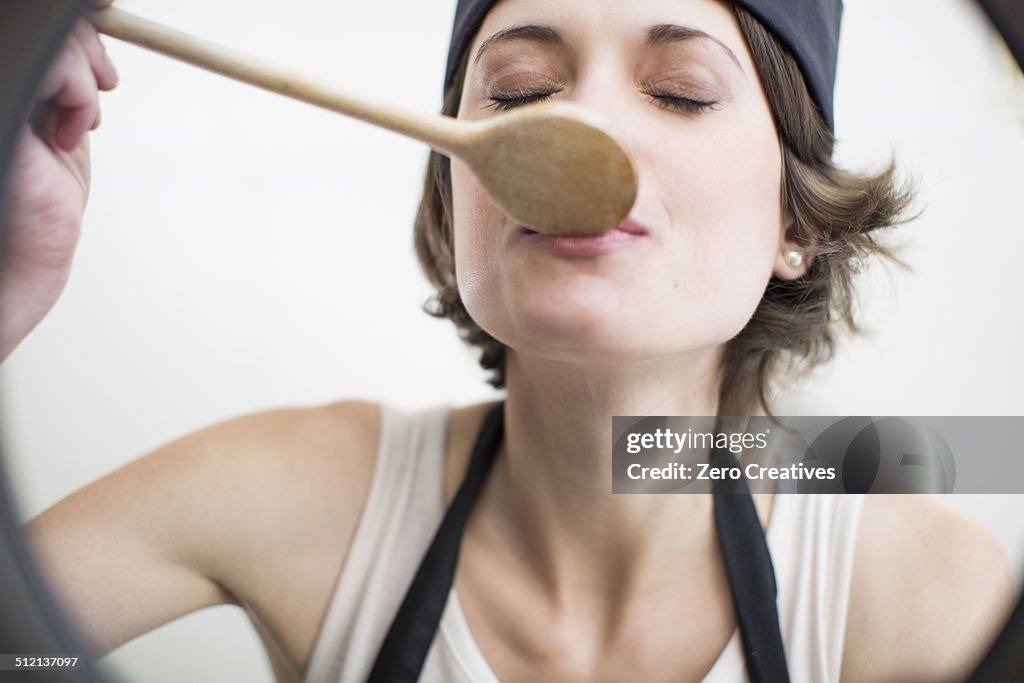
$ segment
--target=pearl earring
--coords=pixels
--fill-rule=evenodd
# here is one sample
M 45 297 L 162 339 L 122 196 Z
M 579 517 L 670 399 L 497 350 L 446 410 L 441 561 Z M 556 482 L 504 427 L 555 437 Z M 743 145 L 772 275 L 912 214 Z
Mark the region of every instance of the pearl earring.
M 789 266 L 796 268 L 800 267 L 803 262 L 803 253 L 795 250 L 790 250 L 786 255 L 786 260 Z

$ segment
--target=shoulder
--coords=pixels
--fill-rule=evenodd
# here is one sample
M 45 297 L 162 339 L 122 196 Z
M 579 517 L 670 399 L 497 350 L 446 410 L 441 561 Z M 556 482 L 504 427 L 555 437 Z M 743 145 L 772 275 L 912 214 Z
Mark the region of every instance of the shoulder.
M 258 625 L 276 667 L 301 672 L 307 664 L 321 622 L 350 549 L 369 496 L 377 459 L 381 406 L 363 401 L 344 401 L 321 406 L 267 410 L 227 420 L 184 438 L 195 445 L 184 449 L 172 446 L 173 473 L 165 479 L 184 478 L 179 489 L 192 504 L 173 524 L 173 537 L 185 539 L 188 564 L 226 589 Z
M 292 551 L 283 556 L 294 557 L 298 550 L 330 540 L 332 548 L 351 534 L 364 504 L 375 467 L 380 407 L 365 401 L 343 401 L 320 406 L 271 409 L 223 420 L 168 443 L 91 485 L 97 489 L 95 498 L 113 501 L 111 512 L 124 522 L 144 526 L 148 533 L 158 532 L 173 552 L 205 574 L 236 589 L 239 575 L 248 575 L 249 569 L 265 562 L 279 544 L 286 544 Z M 142 514 L 130 514 L 128 501 L 148 501 Z
M 176 617 L 215 603 L 233 602 L 253 611 L 293 662 L 303 661 L 364 505 L 375 468 L 379 407 L 366 402 L 342 402 L 319 407 L 270 410 L 225 420 L 175 440 L 76 491 L 26 525 L 31 541 L 50 579 L 87 627 L 102 652 Z
M 844 681 L 919 680 L 954 680 L 966 677 L 990 645 L 1013 604 L 1013 586 L 1009 565 L 999 542 L 978 523 L 930 496 L 918 495 L 865 495 L 858 532 L 850 593 L 842 677 Z
M 310 483 L 331 479 L 325 485 L 349 482 L 356 483 L 372 471 L 378 435 L 379 407 L 371 403 L 359 401 L 345 401 L 322 406 L 266 410 L 223 420 L 175 440 L 132 463 L 124 469 L 137 469 L 157 480 L 178 474 L 187 477 L 191 486 L 207 486 L 218 500 L 255 494 L 264 499 L 286 492 L 289 485 Z M 276 485 L 271 487 L 255 487 L 272 482 Z
M 194 491 L 206 495 L 222 522 L 246 535 L 258 534 L 262 545 L 283 538 L 293 548 L 329 541 L 332 547 L 351 536 L 366 499 L 374 471 L 380 435 L 380 405 L 363 401 L 342 401 L 320 406 L 267 410 L 227 420 L 185 438 L 194 441 L 194 447 L 179 449 L 183 462 L 178 465 L 200 473 Z M 242 555 L 232 552 L 231 559 L 236 562 Z

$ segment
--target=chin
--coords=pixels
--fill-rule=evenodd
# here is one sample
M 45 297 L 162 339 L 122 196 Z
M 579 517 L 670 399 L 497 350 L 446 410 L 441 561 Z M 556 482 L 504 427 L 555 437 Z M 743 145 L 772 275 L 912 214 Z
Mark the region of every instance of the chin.
M 586 306 L 571 306 L 564 302 L 548 299 L 535 306 L 518 308 L 501 316 L 501 320 L 482 320 L 474 315 L 488 333 L 508 346 L 528 354 L 561 361 L 590 362 L 626 362 L 644 360 L 659 356 L 664 350 L 651 345 L 658 340 L 650 335 L 645 326 L 637 323 L 637 315 L 623 316 L 621 311 L 598 305 Z

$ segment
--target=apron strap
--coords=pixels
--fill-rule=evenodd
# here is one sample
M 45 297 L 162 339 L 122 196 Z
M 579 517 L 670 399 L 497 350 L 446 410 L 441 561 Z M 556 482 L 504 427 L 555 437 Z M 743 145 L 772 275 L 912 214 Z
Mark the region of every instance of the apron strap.
M 503 400 L 489 411 L 477 436 L 465 477 L 447 510 L 385 637 L 368 678 L 368 683 L 416 683 L 436 634 L 454 579 L 462 535 L 473 505 L 499 449 L 504 431 L 504 404 Z M 714 491 L 715 519 L 743 643 L 747 669 L 752 683 L 789 683 L 777 614 L 775 577 L 763 532 L 747 487 L 741 480 L 739 492 Z
M 789 683 L 789 677 L 777 610 L 777 586 L 773 567 L 765 536 L 752 498 L 748 491 L 732 493 L 714 492 L 714 512 L 720 547 L 723 555 L 743 645 L 746 667 L 751 683 Z M 747 489 L 745 481 L 740 479 L 741 489 Z
M 439 625 L 453 582 L 463 533 L 469 514 L 499 449 L 503 437 L 504 400 L 489 411 L 482 425 L 472 452 L 465 477 L 454 497 L 422 561 L 380 649 L 368 679 L 368 683 L 416 683 Z

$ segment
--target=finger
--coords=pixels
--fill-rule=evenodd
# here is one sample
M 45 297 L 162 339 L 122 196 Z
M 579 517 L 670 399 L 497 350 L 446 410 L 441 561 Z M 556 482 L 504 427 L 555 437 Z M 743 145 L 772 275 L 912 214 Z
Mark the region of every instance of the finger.
M 99 8 L 107 7 L 112 4 L 113 0 L 95 0 L 95 6 Z
M 87 59 L 82 48 L 73 42 L 72 52 L 77 53 L 74 58 L 76 65 L 52 99 L 52 104 L 59 110 L 59 118 L 53 141 L 62 149 L 70 151 L 77 147 L 83 136 L 93 125 L 98 115 L 98 93 L 96 81 L 92 76 L 91 71 L 84 67 Z
M 77 36 L 72 32 L 49 66 L 38 86 L 36 100 L 47 100 L 54 97 L 65 88 L 66 81 L 74 77 L 76 73 L 88 72 L 89 67 L 84 50 Z
M 95 106 L 98 101 L 98 93 L 96 81 L 88 66 L 88 61 L 83 49 L 78 42 L 73 40 L 69 44 L 66 54 L 68 61 L 60 71 L 61 80 L 58 88 L 50 97 L 54 105 L 63 109 L 78 109 Z
M 100 90 L 108 91 L 114 88 L 118 81 L 118 76 L 112 61 L 109 56 L 96 31 L 87 21 L 81 20 L 75 24 L 73 31 L 74 37 L 78 40 L 88 58 Z
M 69 152 L 74 150 L 81 142 L 86 132 L 92 128 L 97 116 L 97 110 L 88 108 L 68 109 L 60 111 L 54 139 L 58 147 Z
M 38 138 L 42 141 L 49 141 L 53 139 L 57 128 L 57 123 L 59 119 L 59 112 L 47 102 L 43 101 L 37 101 L 33 106 L 28 121 L 28 125 Z
M 48 68 L 38 87 L 36 96 L 36 100 L 48 100 L 54 97 L 64 86 L 65 81 L 70 78 L 76 67 L 74 53 L 70 40 L 66 46 L 59 52 Z

